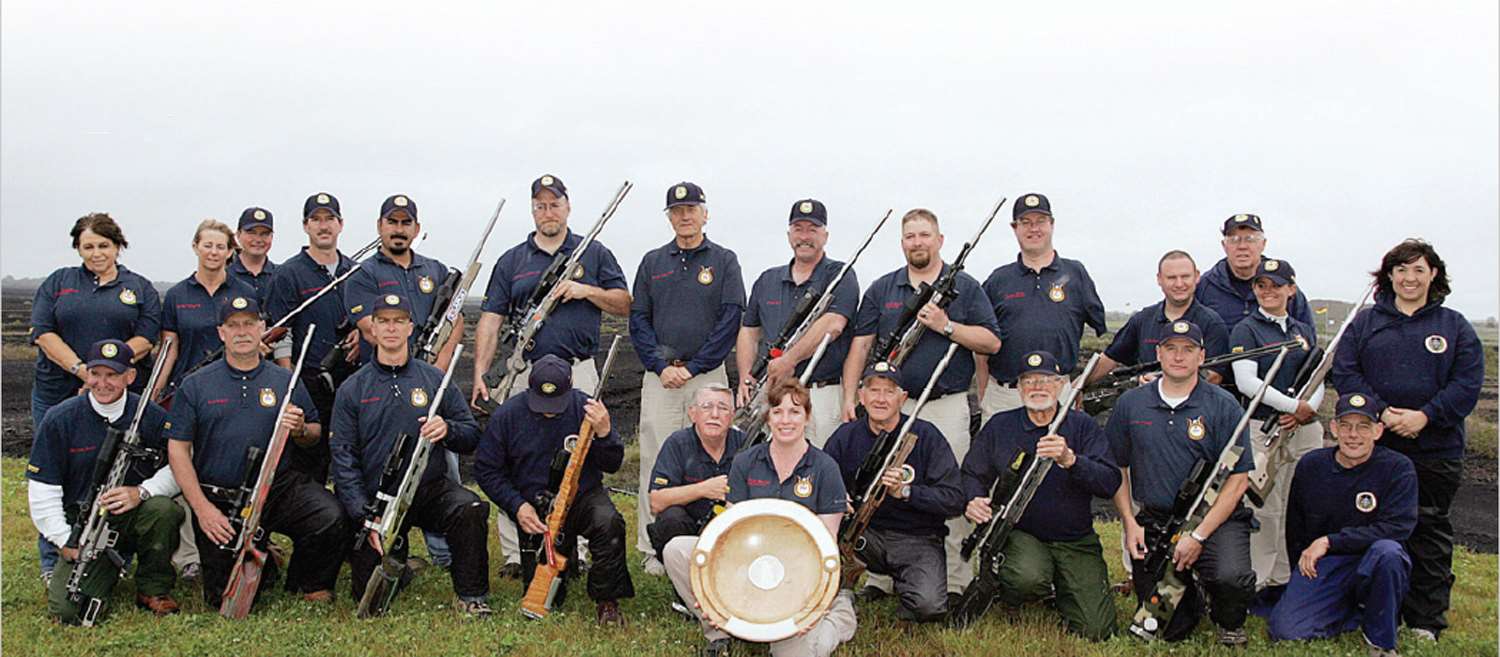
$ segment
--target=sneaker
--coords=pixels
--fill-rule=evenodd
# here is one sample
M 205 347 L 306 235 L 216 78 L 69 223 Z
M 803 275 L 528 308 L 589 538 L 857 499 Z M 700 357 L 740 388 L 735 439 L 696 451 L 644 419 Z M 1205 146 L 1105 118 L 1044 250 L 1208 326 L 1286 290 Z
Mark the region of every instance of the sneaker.
M 410 571 L 414 575 L 418 574 L 430 566 L 428 561 L 420 557 L 413 556 L 406 559 L 405 564 L 406 569 Z
M 1368 657 L 1400 657 L 1400 654 L 1394 649 L 1385 649 L 1370 643 L 1366 640 Z
M 40 575 L 44 591 L 50 589 L 50 585 L 53 575 L 53 570 L 43 570 Z
M 891 594 L 873 585 L 866 585 L 856 594 L 856 600 L 862 603 L 868 603 L 880 600 Z
M 520 579 L 522 575 L 522 570 L 519 562 L 507 562 L 499 569 L 499 574 L 502 578 L 509 579 Z
M 1221 645 L 1233 647 L 1242 647 L 1248 644 L 1248 636 L 1243 628 L 1228 629 L 1224 628 L 1217 628 L 1217 642 Z
M 1412 635 L 1417 639 L 1423 641 L 1438 642 L 1438 633 L 1432 630 L 1425 628 L 1411 628 Z
M 483 600 L 470 601 L 461 599 L 455 599 L 454 606 L 458 612 L 472 618 L 487 618 L 493 615 L 493 609 Z
M 188 563 L 182 570 L 179 577 L 185 582 L 190 582 L 197 581 L 201 575 L 201 565 L 198 563 Z
M 617 601 L 598 601 L 596 608 L 596 622 L 602 626 L 611 626 L 624 627 L 626 624 L 626 620 L 620 610 Z
M 302 597 L 304 601 L 312 603 L 332 603 L 334 599 L 333 591 L 325 589 L 304 593 Z
M 647 575 L 656 576 L 662 576 L 666 574 L 665 568 L 661 561 L 651 554 L 642 559 L 642 568 Z
M 711 641 L 703 647 L 699 654 L 705 657 L 727 657 L 730 655 L 731 641 L 728 637 Z
M 674 612 L 682 616 L 689 621 L 696 623 L 698 619 L 682 598 L 676 594 L 674 589 L 673 601 L 670 604 L 670 609 Z

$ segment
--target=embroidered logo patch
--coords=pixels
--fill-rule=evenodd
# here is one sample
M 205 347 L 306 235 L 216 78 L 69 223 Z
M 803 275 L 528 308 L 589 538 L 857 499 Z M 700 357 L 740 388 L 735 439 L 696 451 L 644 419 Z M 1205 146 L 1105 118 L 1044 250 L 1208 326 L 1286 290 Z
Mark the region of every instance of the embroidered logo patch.
M 700 284 L 707 285 L 713 284 L 714 276 L 712 267 L 705 266 L 700 268 L 700 271 L 697 276 L 697 280 Z
M 809 214 L 813 211 L 813 207 L 812 203 L 808 201 L 803 201 L 799 207 L 799 211 L 804 214 Z
M 811 479 L 804 477 L 799 477 L 794 489 L 794 493 L 797 497 L 806 498 L 812 494 L 813 490 L 813 485 Z
M 555 384 L 550 382 L 546 382 L 541 385 L 541 392 L 546 395 L 556 394 L 558 388 Z
M 429 294 L 433 292 L 435 288 L 435 284 L 432 278 L 425 276 L 421 276 L 418 281 L 418 286 L 420 291 L 425 294 Z
M 264 220 L 266 217 L 264 210 L 255 210 L 253 214 L 255 220 Z
M 1364 395 L 1356 394 L 1351 396 L 1349 402 L 1352 407 L 1359 408 L 1366 406 L 1367 401 Z
M 233 309 L 242 310 L 248 307 L 248 299 L 241 297 L 237 297 L 232 300 L 231 305 Z
M 1038 354 L 1031 354 L 1027 359 L 1027 364 L 1032 367 L 1039 367 L 1042 363 L 1042 357 Z
M 259 393 L 259 402 L 262 407 L 270 408 L 276 405 L 277 401 L 277 397 L 273 388 L 262 388 Z
M 544 186 L 552 186 L 555 181 L 553 177 L 549 175 L 544 175 L 540 180 L 540 184 Z
M 1369 513 L 1374 511 L 1377 507 L 1378 502 L 1376 497 L 1373 492 L 1366 491 L 1356 494 L 1355 505 L 1357 510 L 1364 513 Z
M 316 202 L 320 204 L 326 204 L 330 203 L 330 198 L 327 194 L 323 194 L 319 193 Z
M 1437 354 L 1442 354 L 1447 350 L 1448 346 L 1446 338 L 1441 335 L 1434 334 L 1427 337 L 1424 342 L 1426 348 L 1430 353 Z
M 101 346 L 101 354 L 106 358 L 114 358 L 118 353 L 118 349 L 116 345 L 112 343 L 107 343 Z
M 1188 437 L 1195 441 L 1200 441 L 1206 437 L 1206 428 L 1202 418 L 1194 418 L 1189 420 L 1187 432 Z
M 128 288 L 121 290 L 118 297 L 121 302 L 126 305 L 135 305 L 137 302 L 137 297 L 134 291 Z
M 397 195 L 393 200 L 393 204 L 398 207 L 406 207 L 410 204 L 406 197 Z
M 664 486 L 669 484 L 669 480 L 664 477 L 657 477 L 653 480 L 655 484 Z
M 677 186 L 674 191 L 674 198 L 680 200 L 686 198 L 688 191 L 685 186 Z
M 412 390 L 410 394 L 410 402 L 413 407 L 425 407 L 428 403 L 429 400 L 428 395 L 425 389 L 419 387 Z
M 1177 321 L 1172 326 L 1172 331 L 1177 334 L 1187 334 L 1190 330 L 1190 325 L 1184 321 Z
M 1040 200 L 1038 196 L 1034 195 L 1027 195 L 1024 200 L 1024 204 L 1026 207 L 1033 208 L 1040 206 Z
M 1060 284 L 1054 284 L 1049 290 L 1048 295 L 1049 299 L 1055 302 L 1063 302 L 1066 298 L 1066 293 L 1064 287 Z
M 397 295 L 392 294 L 388 295 L 384 298 L 386 305 L 393 306 L 399 306 L 400 300 Z

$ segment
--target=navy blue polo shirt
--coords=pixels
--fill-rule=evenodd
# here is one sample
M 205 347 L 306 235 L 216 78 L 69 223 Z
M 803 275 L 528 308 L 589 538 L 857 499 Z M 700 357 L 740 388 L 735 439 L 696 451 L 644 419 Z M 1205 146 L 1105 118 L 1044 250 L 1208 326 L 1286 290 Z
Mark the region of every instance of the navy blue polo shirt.
M 81 359 L 95 342 L 107 339 L 128 340 L 139 335 L 155 343 L 159 339 L 162 309 L 158 293 L 147 279 L 118 264 L 116 279 L 102 285 L 97 284 L 97 277 L 83 266 L 60 268 L 50 274 L 36 291 L 32 308 L 30 342 L 35 345 L 35 337 L 48 333 L 57 334 Z M 77 379 L 64 368 L 52 363 L 39 349 L 36 364 L 36 381 L 38 385 L 78 389 Z
M 200 483 L 220 487 L 234 487 L 243 482 L 246 450 L 251 447 L 266 449 L 269 444 L 279 407 L 291 377 L 290 371 L 264 360 L 250 371 L 238 371 L 225 360 L 217 360 L 185 379 L 174 399 L 165 428 L 168 439 L 193 443 L 193 464 Z M 305 423 L 320 423 L 318 413 L 304 386 L 299 384 L 293 394 L 292 403 L 302 409 Z M 279 475 L 289 468 L 291 461 L 284 454 L 276 469 Z
M 659 374 L 674 361 L 682 361 L 691 374 L 696 375 L 718 368 L 733 345 L 745 306 L 745 294 L 740 266 L 734 252 L 705 238 L 695 249 L 683 249 L 673 241 L 646 254 L 636 272 L 630 320 L 631 339 L 646 370 Z
M 911 284 L 906 267 L 902 267 L 879 278 L 867 289 L 861 301 L 854 333 L 859 336 L 874 335 L 877 342 L 897 329 L 904 305 L 918 290 Z M 913 398 L 917 397 L 947 350 L 949 339 L 938 331 L 926 330 L 900 368 L 902 376 L 901 386 Z M 951 321 L 957 324 L 980 326 L 998 334 L 998 329 L 992 309 L 978 282 L 966 273 L 960 272 L 955 281 L 956 297 L 946 309 Z M 975 367 L 972 352 L 960 346 L 935 385 L 934 398 L 953 393 L 967 392 L 974 377 Z M 948 272 L 951 265 L 944 263 L 940 277 Z
M 1358 392 L 1377 399 L 1385 405 L 1422 411 L 1430 421 L 1414 440 L 1387 431 L 1380 443 L 1417 461 L 1454 460 L 1465 456 L 1465 418 L 1475 409 L 1484 377 L 1484 349 L 1472 325 L 1461 313 L 1443 306 L 1441 301 L 1433 301 L 1409 317 L 1397 310 L 1389 293 L 1379 293 L 1374 307 L 1360 311 L 1338 344 L 1331 374 L 1334 387 L 1342 394 Z
M 1195 292 L 1195 300 L 1214 311 L 1220 316 L 1227 328 L 1231 330 L 1240 322 L 1258 311 L 1259 304 L 1253 290 L 1253 281 L 1237 279 L 1230 270 L 1226 259 L 1221 259 L 1214 267 L 1201 276 Z M 1288 304 L 1288 313 L 1305 324 L 1314 325 L 1313 314 L 1305 296 L 1300 288 Z M 1262 256 L 1263 261 L 1269 258 Z
M 1069 410 L 1058 431 L 1075 454 L 1076 460 L 1071 468 L 1065 469 L 1055 464 L 1051 467 L 1017 525 L 1019 529 L 1043 541 L 1073 541 L 1093 535 L 1092 502 L 1093 497 L 1111 498 L 1118 489 L 1123 476 L 1109 454 L 1109 442 L 1094 419 L 1082 411 Z M 1017 464 L 1017 456 L 1021 451 L 1034 456 L 1038 440 L 1047 433 L 1047 426 L 1034 424 L 1024 407 L 993 415 L 975 437 L 962 467 L 965 499 L 988 497 L 1000 472 Z M 992 499 L 991 504 L 997 507 L 1006 503 L 1007 499 Z
M 351 518 L 362 518 L 373 490 L 378 489 L 383 468 L 401 433 L 417 436 L 442 383 L 443 371 L 423 361 L 408 359 L 407 363 L 398 367 L 387 366 L 372 360 L 353 373 L 338 389 L 333 406 L 329 438 L 332 462 L 331 472 L 336 494 Z M 474 452 L 480 431 L 462 395 L 450 381 L 438 412 L 448 425 L 448 435 L 429 452 L 427 467 L 419 477 L 419 486 L 447 475 L 446 451 L 466 454 Z
M 505 401 L 492 415 L 479 441 L 474 469 L 475 478 L 483 491 L 503 511 L 514 518 L 523 502 L 535 505 L 538 495 L 547 489 L 553 457 L 563 447 L 565 438 L 578 433 L 584 418 L 583 408 L 588 395 L 574 389 L 572 402 L 566 412 L 550 417 L 531 411 L 526 402 L 527 394 L 518 394 Z M 610 434 L 594 437 L 576 488 L 579 495 L 602 486 L 603 474 L 617 472 L 623 463 L 624 445 L 612 422 Z
M 780 480 L 769 452 L 770 443 L 761 443 L 737 455 L 733 462 L 728 478 L 729 491 L 725 500 L 734 503 L 750 499 L 777 498 L 801 504 L 817 514 L 844 514 L 847 505 L 848 496 L 837 461 L 809 443 L 805 453 L 785 480 Z
M 1157 361 L 1156 348 L 1165 333 L 1174 321 L 1165 315 L 1166 302 L 1162 301 L 1144 308 L 1132 315 L 1125 325 L 1118 331 L 1105 351 L 1105 355 L 1120 365 L 1136 365 L 1141 363 Z M 1204 335 L 1205 356 L 1210 358 L 1228 353 L 1229 347 L 1229 335 L 1222 318 L 1195 299 L 1179 319 L 1199 326 Z M 1228 372 L 1226 367 L 1221 374 Z
M 436 302 L 437 292 L 450 272 L 441 261 L 412 252 L 412 265 L 408 268 L 397 264 L 382 251 L 378 251 L 343 284 L 343 296 L 350 323 L 356 323 L 373 312 L 373 302 L 381 295 L 396 293 L 409 300 L 412 308 L 413 331 L 408 344 L 414 353 L 420 336 Z M 375 346 L 361 339 L 360 362 L 368 362 L 376 350 Z
M 337 277 L 348 271 L 356 262 L 339 252 L 339 261 L 334 272 L 309 257 L 307 247 L 303 247 L 299 254 L 288 260 L 279 267 L 273 279 L 266 305 L 268 323 L 278 321 Z M 294 345 L 300 345 L 305 338 L 309 325 L 316 324 L 316 334 L 307 353 L 307 362 L 315 366 L 338 342 L 338 328 L 347 318 L 347 308 L 344 304 L 343 289 L 347 287 L 347 279 L 339 287 L 327 293 L 292 319 L 290 327 Z
M 177 336 L 177 357 L 168 380 L 171 385 L 178 385 L 184 374 L 224 346 L 218 334 L 218 310 L 227 300 L 237 297 L 255 298 L 256 289 L 244 282 L 229 276 L 211 295 L 194 274 L 189 276 L 168 290 L 164 298 L 161 330 L 175 332 Z
M 950 446 L 936 426 L 925 420 L 917 419 L 911 430 L 918 438 L 905 463 L 913 468 L 915 477 L 911 484 L 910 497 L 903 499 L 887 496 L 869 522 L 872 528 L 916 535 L 947 536 L 946 519 L 962 514 L 965 505 L 958 464 Z M 855 490 L 858 470 L 875 445 L 877 437 L 866 419 L 858 419 L 845 423 L 837 428 L 825 444 L 824 451 L 837 462 L 846 489 L 859 494 L 865 491 Z M 897 427 L 904 425 L 909 416 L 902 414 Z
M 743 443 L 744 437 L 741 431 L 731 427 L 726 435 L 724 452 L 718 460 L 710 456 L 703 447 L 694 427 L 690 425 L 671 434 L 664 442 L 656 458 L 649 486 L 650 491 L 683 486 L 696 483 L 729 473 L 733 459 Z M 703 520 L 712 514 L 714 501 L 709 499 L 699 499 L 685 505 L 686 512 L 696 520 Z
M 1308 453 L 1298 462 L 1289 491 L 1285 524 L 1288 556 L 1299 556 L 1313 540 L 1325 536 L 1329 536 L 1329 554 L 1356 554 L 1364 552 L 1375 541 L 1385 539 L 1404 543 L 1411 535 L 1417 523 L 1418 509 L 1418 482 L 1414 466 L 1405 456 L 1377 445 L 1367 461 L 1352 468 L 1344 468 L 1335 458 L 1337 447 L 1321 448 Z M 1392 438 L 1388 431 L 1381 439 L 1380 444 Z
M 250 285 L 255 289 L 258 302 L 264 307 L 276 270 L 280 267 L 268 257 L 265 262 L 260 273 L 256 274 L 249 271 L 241 261 L 237 254 L 230 259 L 227 268 L 229 276 Z
M 36 430 L 26 477 L 36 482 L 63 487 L 63 504 L 73 505 L 84 501 L 93 483 L 93 471 L 108 428 L 113 427 L 122 432 L 127 430 L 141 402 L 140 394 L 129 393 L 124 412 L 114 423 L 109 423 L 93 409 L 88 394 L 72 397 L 51 408 Z M 142 447 L 160 450 L 165 457 L 165 439 L 161 433 L 167 412 L 156 404 L 149 401 L 139 426 Z M 124 485 L 134 486 L 149 478 L 159 468 L 136 459 L 126 474 Z
M 1098 336 L 1107 332 L 1104 306 L 1085 267 L 1078 261 L 1064 258 L 1054 252 L 1053 261 L 1038 271 L 1025 266 L 1018 255 L 1016 261 L 999 267 L 992 272 L 982 287 L 992 305 L 1002 343 L 1000 350 L 989 358 L 989 374 L 1003 384 L 1014 384 L 1023 370 L 1025 355 L 1036 350 L 1054 354 L 1063 373 L 1071 373 L 1076 366 L 1084 325 L 1092 326 Z
M 1308 342 L 1309 350 L 1293 349 L 1289 350 L 1271 385 L 1280 392 L 1292 397 L 1296 397 L 1296 378 L 1298 372 L 1318 342 L 1315 328 L 1288 316 L 1286 320 L 1287 329 L 1283 330 L 1276 322 L 1257 309 L 1250 317 L 1236 325 L 1231 334 L 1230 351 L 1241 351 L 1288 340 L 1300 336 Z M 1277 356 L 1273 353 L 1252 359 L 1257 365 L 1257 375 L 1263 379 Z M 1254 417 L 1261 419 L 1274 415 L 1277 411 L 1262 403 L 1257 409 Z
M 557 254 L 549 253 L 536 245 L 534 230 L 526 240 L 502 254 L 492 269 L 481 310 L 510 318 L 522 315 L 527 311 L 526 303 Z M 535 345 L 524 355 L 528 363 L 549 354 L 574 362 L 593 357 L 598 348 L 602 310 L 587 299 L 560 302 L 534 337 Z M 628 289 L 625 276 L 612 252 L 597 240 L 589 245 L 579 260 L 581 271 L 572 280 L 607 290 Z M 583 237 L 569 231 L 559 252 L 566 260 L 582 241 Z
M 757 358 L 766 356 L 772 341 L 780 336 L 802 297 L 810 290 L 820 296 L 845 263 L 824 257 L 814 268 L 812 275 L 799 286 L 793 279 L 791 263 L 772 268 L 761 274 L 752 287 L 747 308 L 741 322 L 743 326 L 762 328 L 762 334 L 758 347 Z M 810 383 L 825 383 L 838 381 L 853 338 L 853 331 L 845 330 L 829 346 L 810 379 Z M 855 272 L 851 269 L 840 282 L 832 297 L 827 312 L 844 316 L 852 326 L 859 303 L 859 288 Z M 800 376 L 806 365 L 806 360 L 798 365 L 795 375 Z M 822 336 L 809 334 L 804 337 L 815 342 L 821 341 Z
M 1213 464 L 1232 438 L 1244 449 L 1231 473 L 1249 473 L 1254 467 L 1248 429 L 1237 437 L 1232 435 L 1243 412 L 1233 395 L 1220 387 L 1199 380 L 1186 400 L 1173 409 L 1160 398 L 1158 381 L 1128 391 L 1121 395 L 1108 420 L 1106 430 L 1114 463 L 1129 468 L 1133 496 L 1147 512 L 1169 513 L 1177 492 L 1199 460 Z

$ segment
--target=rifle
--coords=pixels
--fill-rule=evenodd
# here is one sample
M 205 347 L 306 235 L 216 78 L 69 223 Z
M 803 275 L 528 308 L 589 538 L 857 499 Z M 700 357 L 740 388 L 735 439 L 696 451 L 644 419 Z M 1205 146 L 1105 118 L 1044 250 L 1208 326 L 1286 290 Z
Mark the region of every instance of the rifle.
M 381 561 L 371 574 L 356 610 L 356 617 L 366 618 L 383 613 L 392 601 L 398 588 L 397 583 L 405 567 L 404 561 L 392 556 L 404 547 L 406 539 L 403 523 L 427 468 L 434 443 L 419 436 L 403 432 L 396 439 L 383 467 L 378 487 L 365 509 L 364 527 L 377 536 L 380 546 Z M 455 347 L 453 359 L 430 403 L 426 421 L 436 417 L 463 348 L 461 344 Z M 356 540 L 356 550 L 369 534 L 361 532 Z
M 961 544 L 960 556 L 967 561 L 977 548 L 980 556 L 974 569 L 975 577 L 954 609 L 950 609 L 949 623 L 956 628 L 966 627 L 989 609 L 999 591 L 999 576 L 1006 559 L 1004 551 L 1010 533 L 1020 521 L 1054 463 L 1052 459 L 1040 458 L 1019 449 L 1010 467 L 1001 469 L 989 492 L 993 515 L 991 520 L 978 526 Z M 1066 387 L 1058 402 L 1058 410 L 1047 430 L 1047 434 L 1055 434 L 1068 415 L 1089 374 L 1095 369 L 1101 357 L 1101 353 L 1095 353 L 1086 364 L 1082 374 Z M 1004 505 L 995 506 L 996 499 L 1005 499 Z
M 530 368 L 525 354 L 535 346 L 535 337 L 545 322 L 562 302 L 560 282 L 579 276 L 578 263 L 634 185 L 627 180 L 621 186 L 600 217 L 569 255 L 565 256 L 561 248 L 541 276 L 526 303 L 524 312 L 510 314 L 499 335 L 499 342 L 512 345 L 511 355 L 503 361 L 497 360 L 483 378 L 484 384 L 490 388 L 488 406 L 490 410 L 506 399 L 519 377 Z
M 737 453 L 742 453 L 753 446 L 769 441 L 768 417 L 769 405 L 767 395 L 758 393 L 751 405 L 747 406 L 748 412 L 744 413 L 743 425 L 733 425 L 742 431 L 744 438 L 740 449 Z M 825 334 L 814 354 L 808 361 L 803 373 L 798 380 L 805 386 L 810 379 L 814 370 L 824 355 L 831 342 L 831 334 Z M 737 415 L 736 422 L 741 422 Z
M 331 398 L 335 393 L 339 383 L 350 374 L 349 369 L 355 369 L 351 362 L 351 351 L 357 355 L 359 341 L 355 342 L 353 348 L 346 346 L 349 335 L 359 331 L 357 323 L 344 316 L 336 328 L 334 344 L 318 363 L 318 380 L 327 387 L 327 395 Z M 425 231 L 412 240 L 408 248 L 413 249 L 424 241 L 428 235 Z M 353 273 L 353 269 L 361 267 L 362 263 L 357 263 L 346 275 Z M 336 382 L 334 374 L 335 371 L 342 372 Z M 376 245 L 381 242 L 377 238 Z M 363 248 L 360 253 L 364 253 Z
M 1215 503 L 1244 450 L 1238 443 L 1237 437 L 1248 428 L 1251 418 L 1285 359 L 1290 347 L 1283 347 L 1269 369 L 1261 386 L 1251 399 L 1216 462 L 1211 464 L 1203 458 L 1199 460 L 1177 493 L 1170 516 L 1160 520 L 1151 520 L 1152 526 L 1146 533 L 1148 540 L 1146 555 L 1141 567 L 1155 585 L 1143 599 L 1133 617 L 1129 630 L 1147 641 L 1159 639 L 1158 633 L 1167 627 L 1189 585 L 1172 566 L 1173 551 L 1180 537 L 1194 532 Z
M 788 348 L 797 343 L 831 305 L 836 288 L 891 216 L 892 211 L 888 210 L 853 255 L 823 289 L 816 294 L 810 287 L 800 298 L 793 312 L 775 339 L 770 342 L 767 351 L 756 359 L 749 373 L 753 381 L 748 390 L 751 402 L 740 409 L 733 421 L 737 427 L 752 421 L 753 413 L 751 409 L 761 407 L 764 402 L 763 398 L 768 377 L 766 371 L 770 360 L 782 356 Z
M 522 614 L 531 619 L 541 619 L 548 615 L 553 606 L 562 581 L 560 577 L 569 567 L 563 529 L 576 496 L 579 482 L 588 452 L 595 437 L 593 424 L 585 417 L 576 436 L 569 436 L 559 454 L 570 453 L 555 494 L 551 498 L 547 515 L 547 530 L 541 539 L 541 550 L 534 573 L 521 604 Z M 614 336 L 593 396 L 596 400 L 601 398 L 618 350 L 620 336 Z M 568 444 L 571 439 L 571 450 Z
M 105 600 L 87 595 L 82 589 L 86 573 L 91 573 L 98 558 L 105 557 L 121 572 L 128 565 L 115 548 L 120 534 L 109 525 L 109 512 L 98 499 L 105 492 L 123 486 L 128 472 L 136 460 L 149 458 L 156 463 L 160 463 L 161 451 L 143 447 L 139 429 L 147 406 L 152 403 L 142 394 L 131 422 L 123 433 L 111 426 L 107 428 L 95 460 L 90 487 L 79 506 L 79 514 L 65 545 L 78 549 L 78 556 L 66 585 L 67 597 L 80 608 L 79 621 L 82 626 L 93 626 L 103 610 Z M 144 389 L 150 391 L 163 373 L 165 359 L 157 359 Z M 164 349 L 171 345 L 171 337 L 163 341 Z
M 875 513 L 888 495 L 888 488 L 880 482 L 884 473 L 893 468 L 901 468 L 904 483 L 909 483 L 915 479 L 915 470 L 905 462 L 916 445 L 918 437 L 911 431 L 920 413 L 928 401 L 937 381 L 958 349 L 958 343 L 950 343 L 944 356 L 934 370 L 906 421 L 897 432 L 883 431 L 876 439 L 875 444 L 862 462 L 853 483 L 857 494 L 851 501 L 853 512 L 843 517 L 838 537 L 842 566 L 841 581 L 852 586 L 868 566 L 856 554 L 865 548 L 866 541 L 864 535 Z
M 429 316 L 423 326 L 423 333 L 418 336 L 415 357 L 427 363 L 435 363 L 440 352 L 450 337 L 462 314 L 463 307 L 469 292 L 481 269 L 480 256 L 506 202 L 503 198 L 497 206 L 479 242 L 476 246 L 464 271 L 451 270 L 439 289 Z
M 1162 369 L 1160 361 L 1150 361 L 1134 365 L 1117 367 L 1094 383 L 1082 394 L 1083 408 L 1089 415 L 1095 415 L 1113 406 L 1114 400 L 1126 391 L 1139 385 L 1136 381 L 1140 375 L 1158 372 Z M 1283 348 L 1301 347 L 1306 348 L 1305 341 L 1299 336 L 1292 339 L 1238 352 L 1223 354 L 1205 359 L 1199 370 L 1207 369 L 1249 358 L 1253 358 L 1276 353 Z
M 1277 474 L 1282 466 L 1290 463 L 1290 454 L 1284 450 L 1285 437 L 1278 421 L 1280 413 L 1265 420 L 1260 429 L 1264 436 L 1260 439 L 1264 450 L 1255 452 L 1256 467 L 1249 475 L 1248 499 L 1257 507 L 1262 507 L 1266 498 L 1274 486 Z M 1308 401 L 1323 383 L 1331 369 L 1339 342 L 1360 308 L 1375 290 L 1376 286 L 1373 282 L 1353 307 L 1336 333 L 1321 354 L 1316 350 L 1303 362 L 1298 374 L 1295 399 L 1300 402 Z M 1309 368 L 1315 361 L 1317 366 Z
M 957 296 L 956 283 L 958 275 L 963 271 L 966 259 L 998 214 L 1007 199 L 1002 197 L 995 205 L 988 217 L 970 240 L 964 244 L 956 259 L 949 266 L 949 270 L 931 284 L 923 283 L 905 303 L 896 330 L 884 336 L 873 346 L 868 358 L 877 361 L 883 360 L 897 366 L 901 365 L 916 345 L 927 329 L 918 319 L 919 312 L 929 303 L 945 309 Z
M 258 589 L 267 554 L 257 543 L 265 538 L 265 529 L 261 524 L 261 517 L 281 456 L 289 435 L 281 426 L 304 364 L 316 326 L 310 325 L 276 417 L 269 442 L 262 459 L 253 447 L 248 453 L 251 461 L 260 460 L 257 476 L 251 486 L 241 486 L 230 520 L 235 529 L 235 539 L 220 548 L 237 552 L 221 603 L 220 613 L 227 618 L 243 620 L 248 614 Z M 247 464 L 247 476 L 252 465 Z

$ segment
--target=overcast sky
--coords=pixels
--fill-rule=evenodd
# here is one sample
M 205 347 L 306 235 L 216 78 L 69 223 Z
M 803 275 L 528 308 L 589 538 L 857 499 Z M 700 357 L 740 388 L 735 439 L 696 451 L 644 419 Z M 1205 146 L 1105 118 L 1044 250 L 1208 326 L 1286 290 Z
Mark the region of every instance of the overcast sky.
M 0 13 L 0 273 L 34 277 L 79 261 L 66 236 L 73 220 L 88 211 L 108 211 L 122 223 L 131 245 L 121 261 L 155 280 L 177 280 L 191 273 L 190 231 L 205 216 L 232 222 L 246 205 L 267 206 L 278 219 L 274 259 L 286 259 L 305 241 L 297 214 L 306 195 L 326 189 L 344 201 L 346 252 L 372 238 L 379 202 L 401 192 L 417 200 L 429 239 L 421 251 L 459 267 L 499 197 L 511 200 L 483 257 L 488 264 L 531 230 L 526 187 L 540 173 L 557 173 L 572 191 L 574 229 L 585 230 L 624 178 L 637 185 L 602 237 L 631 277 L 643 253 L 671 239 L 661 211 L 667 186 L 687 178 L 709 194 L 711 238 L 737 251 L 748 279 L 788 258 L 784 221 L 792 200 L 810 195 L 827 202 L 831 217 L 830 255 L 845 260 L 884 210 L 926 206 L 939 214 L 952 258 L 997 198 L 1039 190 L 1053 199 L 1059 253 L 1086 263 L 1109 310 L 1136 309 L 1161 297 L 1153 278 L 1157 256 L 1171 248 L 1189 249 L 1205 269 L 1221 256 L 1217 228 L 1229 214 L 1252 211 L 1265 218 L 1271 254 L 1292 261 L 1308 297 L 1353 299 L 1386 249 L 1407 236 L 1423 236 L 1447 259 L 1455 285 L 1449 304 L 1477 320 L 1498 313 L 1500 74 L 1496 2 L 1094 3 L 568 3 L 484 4 L 439 10 L 424 3 L 61 3 L 6 0 Z M 1016 257 L 1014 234 L 998 221 L 968 264 L 976 278 Z M 902 263 L 894 222 L 856 268 L 864 285 Z

